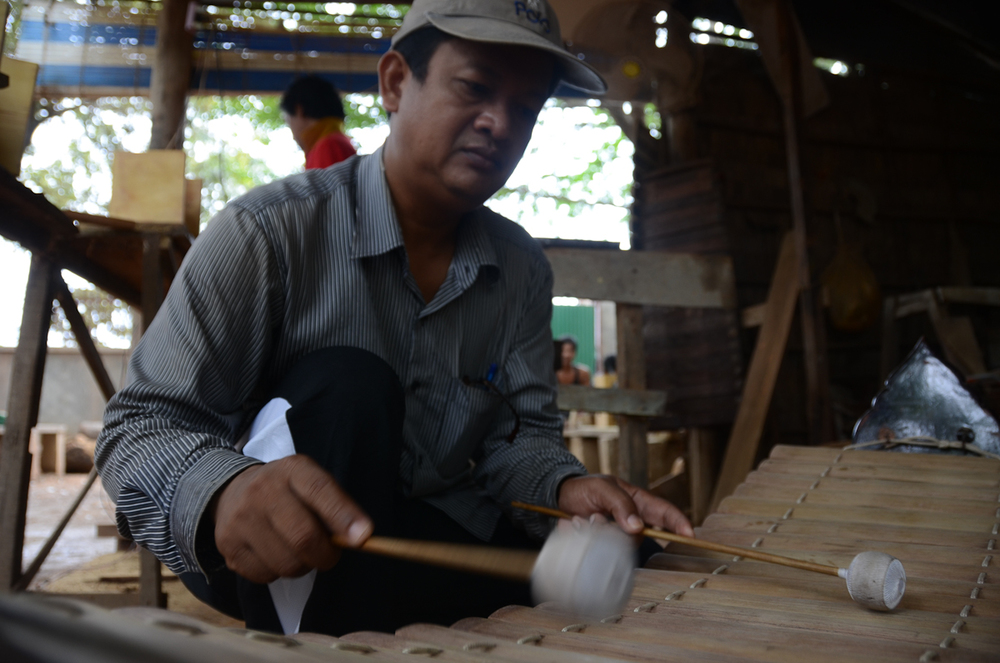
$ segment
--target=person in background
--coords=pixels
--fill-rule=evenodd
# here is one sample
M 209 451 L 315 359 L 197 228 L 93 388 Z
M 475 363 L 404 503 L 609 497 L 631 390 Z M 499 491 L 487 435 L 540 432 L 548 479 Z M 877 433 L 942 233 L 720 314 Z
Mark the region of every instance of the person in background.
M 578 347 L 578 343 L 574 337 L 567 335 L 555 340 L 555 366 L 557 381 L 562 384 L 591 386 L 591 377 L 588 368 L 584 365 L 574 363 Z
M 345 112 L 338 92 L 334 85 L 319 76 L 309 75 L 295 80 L 283 94 L 280 104 L 283 114 L 296 142 L 306 154 L 306 169 L 325 168 L 345 160 L 357 153 L 350 139 L 344 132 Z

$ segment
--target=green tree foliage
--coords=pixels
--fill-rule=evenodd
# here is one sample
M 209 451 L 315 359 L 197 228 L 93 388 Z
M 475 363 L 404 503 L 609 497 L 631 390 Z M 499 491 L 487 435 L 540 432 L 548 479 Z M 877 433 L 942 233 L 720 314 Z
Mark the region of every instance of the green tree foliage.
M 631 182 L 619 187 L 609 187 L 601 176 L 610 162 L 624 155 L 631 156 L 630 143 L 609 112 L 601 107 L 591 108 L 592 113 L 583 115 L 586 119 L 576 121 L 572 129 L 577 131 L 586 129 L 602 131 L 606 136 L 605 141 L 592 154 L 591 161 L 581 164 L 570 173 L 554 171 L 537 181 L 513 187 L 504 187 L 496 194 L 497 198 L 513 197 L 522 203 L 522 215 L 528 213 L 540 214 L 539 200 L 547 198 L 556 202 L 556 207 L 565 211 L 569 217 L 577 217 L 597 205 L 627 206 L 631 201 Z M 559 99 L 549 103 L 552 107 L 565 109 L 571 107 Z M 546 121 L 543 114 L 535 131 L 546 132 Z M 529 153 L 537 152 L 539 148 L 529 147 Z
M 132 327 L 132 318 L 126 303 L 91 285 L 87 287 L 78 287 L 71 290 L 82 318 L 95 339 L 110 338 L 131 339 Z M 50 329 L 60 335 L 66 347 L 77 347 L 78 343 L 61 306 L 55 304 Z
M 9 0 L 10 9 L 4 29 L 3 56 L 13 56 L 20 32 L 21 16 L 24 4 L 23 0 Z M 0 17 L 2 15 L 5 8 L 0 8 Z

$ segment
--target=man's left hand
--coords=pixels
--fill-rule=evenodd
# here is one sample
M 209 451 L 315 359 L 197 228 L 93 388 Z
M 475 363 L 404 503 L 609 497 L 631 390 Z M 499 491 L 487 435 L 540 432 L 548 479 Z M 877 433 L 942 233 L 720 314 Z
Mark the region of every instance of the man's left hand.
M 559 510 L 587 518 L 594 514 L 611 516 L 626 533 L 636 535 L 645 527 L 657 527 L 686 536 L 694 536 L 693 528 L 682 512 L 669 502 L 618 478 L 606 475 L 589 475 L 567 479 L 560 486 L 558 500 Z

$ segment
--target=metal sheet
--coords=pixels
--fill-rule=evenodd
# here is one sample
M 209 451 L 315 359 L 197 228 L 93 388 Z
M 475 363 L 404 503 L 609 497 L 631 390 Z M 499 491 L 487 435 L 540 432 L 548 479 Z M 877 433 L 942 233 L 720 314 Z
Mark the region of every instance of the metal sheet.
M 856 424 L 853 436 L 854 443 L 922 436 L 949 441 L 961 440 L 960 429 L 967 428 L 972 432 L 971 445 L 992 453 L 1000 453 L 1000 428 L 996 419 L 978 403 L 971 393 L 963 386 L 956 374 L 932 353 L 922 339 L 902 364 L 886 381 L 886 386 L 874 399 L 871 408 Z M 935 449 L 910 445 L 901 445 L 892 449 L 907 452 L 944 453 Z

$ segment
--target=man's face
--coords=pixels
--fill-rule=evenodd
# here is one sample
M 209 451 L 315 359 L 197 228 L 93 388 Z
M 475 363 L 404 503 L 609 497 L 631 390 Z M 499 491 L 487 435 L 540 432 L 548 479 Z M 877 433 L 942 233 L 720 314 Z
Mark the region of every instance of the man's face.
M 284 118 L 292 133 L 294 141 L 304 150 L 306 149 L 303 142 L 306 129 L 315 121 L 310 118 L 307 118 L 303 113 L 301 106 L 297 106 L 296 111 L 294 115 L 283 114 Z
M 393 137 L 409 165 L 407 176 L 422 190 L 436 198 L 471 209 L 491 196 L 505 183 L 524 152 L 539 112 L 547 99 L 554 74 L 554 57 L 533 49 L 487 44 L 456 39 L 442 42 L 430 60 L 426 79 L 422 84 L 408 74 L 391 121 Z

